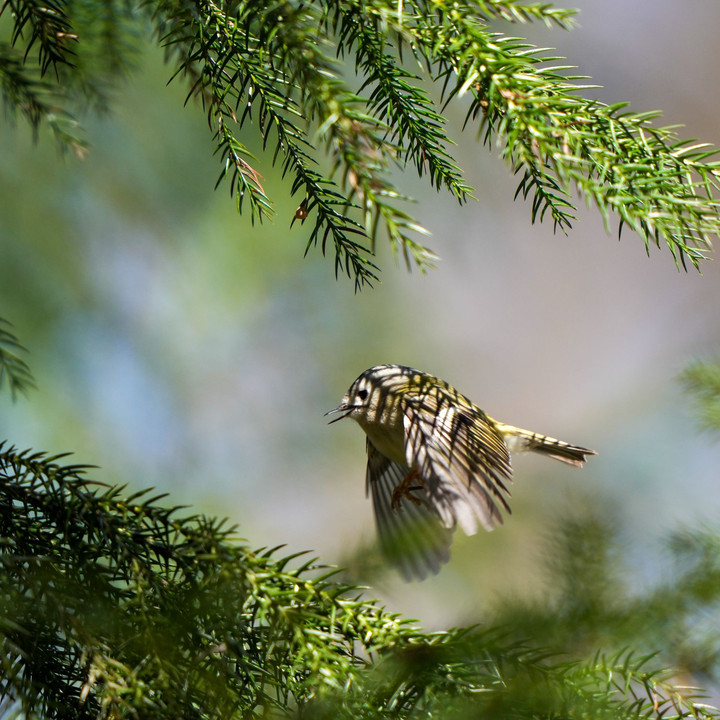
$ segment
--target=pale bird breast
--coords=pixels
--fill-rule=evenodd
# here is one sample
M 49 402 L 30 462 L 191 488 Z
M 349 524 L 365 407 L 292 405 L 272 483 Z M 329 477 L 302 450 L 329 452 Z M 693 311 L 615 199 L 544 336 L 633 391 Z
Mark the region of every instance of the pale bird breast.
M 406 464 L 404 436 L 403 417 L 399 407 L 396 403 L 393 407 L 385 407 L 381 413 L 369 413 L 364 417 L 356 418 L 358 422 L 376 449 L 391 461 Z

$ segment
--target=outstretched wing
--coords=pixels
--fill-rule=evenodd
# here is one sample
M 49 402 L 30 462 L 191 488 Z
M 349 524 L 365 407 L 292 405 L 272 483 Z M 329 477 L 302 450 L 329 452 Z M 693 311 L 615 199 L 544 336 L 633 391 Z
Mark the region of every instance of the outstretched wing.
M 448 561 L 450 556 L 449 548 L 451 543 L 454 525 L 444 526 L 423 487 L 413 489 L 412 494 L 419 500 L 418 505 L 404 496 L 398 509 L 392 508 L 391 501 L 394 490 L 410 472 L 410 467 L 391 461 L 377 450 L 368 439 L 367 444 L 368 459 L 366 481 L 366 491 L 371 494 L 381 550 L 390 564 L 397 568 L 406 581 L 424 579 L 429 574 L 437 574 L 442 565 Z
M 431 503 L 447 528 L 457 522 L 467 535 L 475 534 L 479 523 L 488 531 L 503 522 L 498 505 L 510 511 L 506 498 L 510 494 L 506 484 L 510 481 L 512 472 L 508 449 L 500 433 L 490 418 L 478 408 L 450 389 L 433 384 L 403 398 L 405 449 L 408 464 L 418 470 Z

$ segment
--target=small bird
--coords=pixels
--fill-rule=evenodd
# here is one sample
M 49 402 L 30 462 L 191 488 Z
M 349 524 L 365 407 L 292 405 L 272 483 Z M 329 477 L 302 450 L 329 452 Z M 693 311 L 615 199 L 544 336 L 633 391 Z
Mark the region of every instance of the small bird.
M 325 414 L 343 413 L 329 423 L 349 417 L 355 420 L 365 432 L 367 454 L 366 491 L 372 498 L 381 549 L 391 565 L 397 568 L 405 580 L 422 580 L 429 574 L 436 574 L 449 559 L 452 534 L 458 524 L 467 535 L 475 535 L 480 525 L 489 531 L 504 521 L 498 506 L 510 513 L 508 485 L 512 477 L 510 453 L 528 451 L 541 453 L 576 467 L 582 467 L 588 455 L 595 455 L 594 451 L 496 421 L 443 380 L 406 366 L 387 364 L 369 368 L 354 381 L 338 407 Z

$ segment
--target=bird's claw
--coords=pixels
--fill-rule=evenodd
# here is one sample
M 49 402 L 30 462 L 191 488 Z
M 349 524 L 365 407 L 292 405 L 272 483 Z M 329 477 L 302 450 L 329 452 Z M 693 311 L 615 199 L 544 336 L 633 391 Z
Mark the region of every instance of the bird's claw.
M 401 506 L 404 497 L 417 505 L 423 504 L 423 500 L 413 495 L 413 491 L 422 490 L 422 481 L 416 470 L 412 470 L 393 491 L 391 499 L 391 510 L 399 510 Z M 416 480 L 418 484 L 412 485 Z

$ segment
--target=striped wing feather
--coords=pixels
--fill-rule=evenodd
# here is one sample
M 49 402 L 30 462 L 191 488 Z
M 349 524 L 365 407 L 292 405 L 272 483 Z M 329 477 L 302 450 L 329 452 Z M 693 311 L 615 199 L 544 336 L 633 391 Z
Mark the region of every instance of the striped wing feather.
M 498 504 L 509 512 L 506 496 L 510 496 L 506 484 L 510 481 L 512 472 L 508 450 L 503 438 L 491 419 L 478 408 L 451 391 L 432 385 L 427 391 L 406 396 L 403 402 L 406 458 L 410 466 L 417 468 L 432 504 L 446 528 L 458 523 L 467 535 L 475 534 L 480 523 L 488 531 L 503 522 Z
M 425 490 L 420 487 L 412 493 L 421 501 L 419 505 L 404 497 L 399 508 L 394 510 L 391 505 L 393 491 L 411 471 L 409 467 L 391 461 L 377 450 L 368 439 L 367 448 L 368 460 L 366 482 L 366 491 L 371 494 L 381 550 L 390 564 L 397 568 L 406 581 L 423 579 L 430 574 L 437 574 L 443 564 L 449 561 L 453 527 L 444 527 Z

